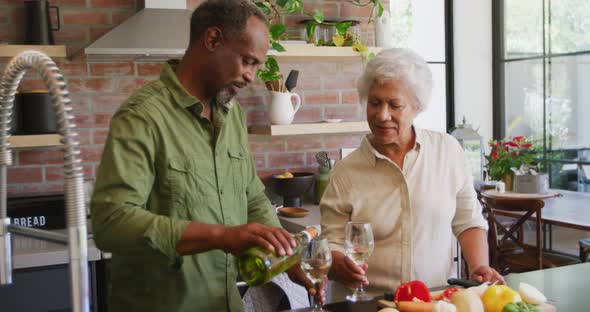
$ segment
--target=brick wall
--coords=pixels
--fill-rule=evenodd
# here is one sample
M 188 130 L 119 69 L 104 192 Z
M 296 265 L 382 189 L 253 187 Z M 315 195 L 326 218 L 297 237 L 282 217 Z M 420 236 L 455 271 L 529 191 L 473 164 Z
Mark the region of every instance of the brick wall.
M 159 62 L 131 61 L 87 61 L 83 53 L 83 48 L 100 36 L 129 17 L 144 5 L 141 0 L 52 0 L 50 4 L 60 6 L 62 30 L 54 32 L 56 44 L 67 44 L 68 60 L 59 60 L 58 65 L 67 79 L 75 106 L 76 123 L 80 136 L 85 177 L 94 178 L 108 130 L 110 118 L 122 101 L 135 90 L 149 81 L 157 79 L 161 66 Z M 303 61 L 299 62 L 281 63 L 281 68 L 285 75 L 292 68 L 300 71 L 298 86 L 294 91 L 302 96 L 303 106 L 296 116 L 294 122 L 313 122 L 328 118 L 341 118 L 347 121 L 364 120 L 364 108 L 360 107 L 355 88 L 356 78 L 362 70 L 360 62 L 318 62 Z M 276 137 L 250 135 L 250 144 L 255 157 L 260 176 L 264 178 L 270 174 L 287 170 L 296 171 L 316 171 L 315 153 L 322 150 L 328 151 L 333 159 L 338 159 L 340 147 L 357 147 L 362 137 L 357 134 Z M 34 193 L 61 190 L 63 174 L 61 168 L 63 155 L 59 148 L 33 148 L 14 150 L 15 165 L 8 169 L 9 193 Z M 0 42 L 23 43 L 25 23 L 22 0 L 0 0 Z M 238 98 L 246 110 L 249 124 L 268 124 L 267 94 L 261 84 L 257 83 L 241 93 Z M 306 12 L 318 8 L 322 9 L 327 17 L 361 18 L 366 25 L 367 9 L 355 7 L 342 1 L 305 1 Z M 35 75 L 27 75 L 20 86 L 21 90 L 44 87 Z M 287 16 L 284 22 L 293 25 L 304 16 Z M 190 9 L 196 7 L 201 0 L 186 0 Z M 364 26 L 365 37 L 372 41 L 372 31 Z M 0 71 L 6 64 L 0 62 Z

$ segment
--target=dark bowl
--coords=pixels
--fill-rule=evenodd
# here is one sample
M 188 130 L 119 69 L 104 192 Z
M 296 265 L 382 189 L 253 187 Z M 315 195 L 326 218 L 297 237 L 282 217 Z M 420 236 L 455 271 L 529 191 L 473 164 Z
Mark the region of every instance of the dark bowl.
M 301 203 L 300 196 L 306 192 L 307 192 L 313 183 L 315 174 L 308 172 L 296 172 L 291 174 L 293 174 L 294 178 L 278 178 L 279 174 L 271 175 L 272 187 L 273 192 L 283 197 L 284 197 L 284 207 L 300 207 Z

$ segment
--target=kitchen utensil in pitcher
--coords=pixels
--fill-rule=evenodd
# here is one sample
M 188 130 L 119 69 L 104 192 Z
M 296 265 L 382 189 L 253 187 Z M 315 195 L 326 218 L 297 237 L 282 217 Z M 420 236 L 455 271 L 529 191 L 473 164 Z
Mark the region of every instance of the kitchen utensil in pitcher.
M 293 89 L 294 89 L 297 83 L 299 71 L 297 70 L 291 70 L 289 73 L 285 82 L 285 86 L 289 92 Z
M 26 16 L 26 26 L 25 43 L 33 45 L 54 45 L 54 39 L 52 31 L 57 31 L 61 29 L 59 7 L 49 5 L 48 1 L 42 0 L 34 0 L 29 1 L 24 1 Z M 51 24 L 50 9 L 55 9 L 57 13 L 57 28 L 53 28 Z
M 316 159 L 320 167 L 328 168 L 331 169 L 330 159 L 329 158 L 328 153 L 324 151 L 321 151 L 316 154 Z

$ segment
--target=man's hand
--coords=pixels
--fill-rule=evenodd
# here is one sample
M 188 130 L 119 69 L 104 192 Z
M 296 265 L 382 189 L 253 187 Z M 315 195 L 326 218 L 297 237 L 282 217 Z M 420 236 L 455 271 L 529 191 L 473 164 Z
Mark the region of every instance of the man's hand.
M 504 278 L 494 269 L 486 265 L 481 265 L 471 272 L 470 277 L 471 280 L 481 283 L 486 282 L 496 283 L 501 284 L 505 284 Z
M 338 251 L 332 251 L 332 265 L 328 276 L 331 279 L 337 281 L 346 286 L 352 288 L 356 288 L 361 285 L 366 286 L 370 285 L 365 275 L 368 266 L 369 265 L 365 264 L 361 267 L 355 264 L 352 260 L 342 253 Z
M 315 302 L 320 302 L 321 306 L 325 304 L 325 287 L 327 284 L 327 279 L 325 278 L 319 286 L 319 293 L 318 291 L 313 283 L 307 277 L 303 271 L 300 266 L 300 262 L 298 262 L 289 269 L 287 273 L 290 279 L 294 282 L 306 288 L 309 294 L 313 296 Z
M 253 223 L 244 225 L 229 227 L 225 227 L 222 235 L 221 248 L 225 252 L 237 255 L 242 253 L 249 248 L 255 246 L 260 246 L 271 251 L 276 251 L 279 256 L 292 255 L 292 250 L 296 245 L 291 235 L 285 230 L 281 228 L 268 226 L 260 224 Z

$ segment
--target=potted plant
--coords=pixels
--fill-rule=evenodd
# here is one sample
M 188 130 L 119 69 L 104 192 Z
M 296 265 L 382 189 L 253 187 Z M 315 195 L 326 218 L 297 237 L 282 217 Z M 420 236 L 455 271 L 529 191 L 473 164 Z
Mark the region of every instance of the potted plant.
M 528 142 L 526 138 L 522 136 L 518 136 L 508 140 L 493 140 L 488 143 L 491 148 L 490 155 L 486 156 L 488 174 L 492 180 L 504 181 L 507 190 L 512 190 L 514 176 L 512 168 L 519 169 L 523 166 L 527 167 L 530 166 L 533 161 L 532 151 L 531 153 L 532 144 Z

